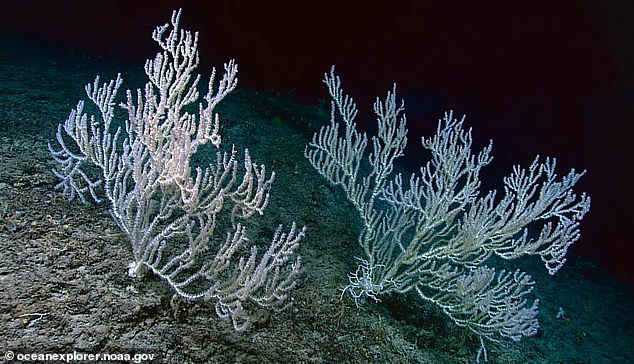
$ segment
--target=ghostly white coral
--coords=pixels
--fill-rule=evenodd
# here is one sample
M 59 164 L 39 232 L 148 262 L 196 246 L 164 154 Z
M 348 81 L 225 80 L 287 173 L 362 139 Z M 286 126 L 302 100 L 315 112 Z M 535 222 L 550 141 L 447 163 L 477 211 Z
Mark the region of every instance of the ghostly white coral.
M 279 226 L 267 250 L 261 254 L 255 245 L 249 245 L 245 226 L 239 222 L 250 218 L 256 212 L 262 215 L 267 205 L 274 173 L 267 175 L 265 168 L 252 162 L 249 152 L 245 150 L 241 169 L 235 148 L 229 152 L 217 151 L 215 164 L 192 168 L 190 159 L 200 146 L 209 143 L 220 149 L 219 119 L 214 110 L 216 105 L 236 87 L 238 67 L 233 60 L 224 65 L 224 72 L 218 84 L 214 82 L 216 71 L 211 72 L 207 93 L 198 104 L 198 114 L 192 114 L 187 107 L 199 100 L 198 85 L 201 76 L 193 74 L 198 65 L 197 34 L 179 29 L 180 10 L 173 13 L 171 23 L 156 28 L 151 36 L 163 50 L 152 60 L 146 60 L 145 72 L 149 80 L 143 90 L 127 91 L 126 101 L 120 105 L 128 114 L 122 125 L 114 128 L 115 100 L 122 81 L 120 75 L 114 80 L 100 85 L 99 77 L 85 88 L 88 96 L 99 112 L 95 115 L 84 111 L 84 102 L 80 101 L 64 123 L 59 125 L 56 137 L 58 147 L 48 146 L 59 167 L 52 171 L 62 180 L 58 185 L 72 199 L 77 196 L 85 203 L 87 193 L 98 203 L 103 197 L 110 203 L 112 216 L 131 242 L 133 259 L 128 272 L 131 277 L 138 277 L 149 271 L 165 280 L 178 295 L 187 299 L 203 299 L 215 301 L 218 316 L 232 319 L 235 330 L 246 330 L 253 320 L 246 306 L 284 308 L 300 269 L 300 258 L 293 255 L 306 229 L 297 229 L 294 223 L 287 234 Z M 226 225 L 224 234 L 217 231 L 220 221 Z

